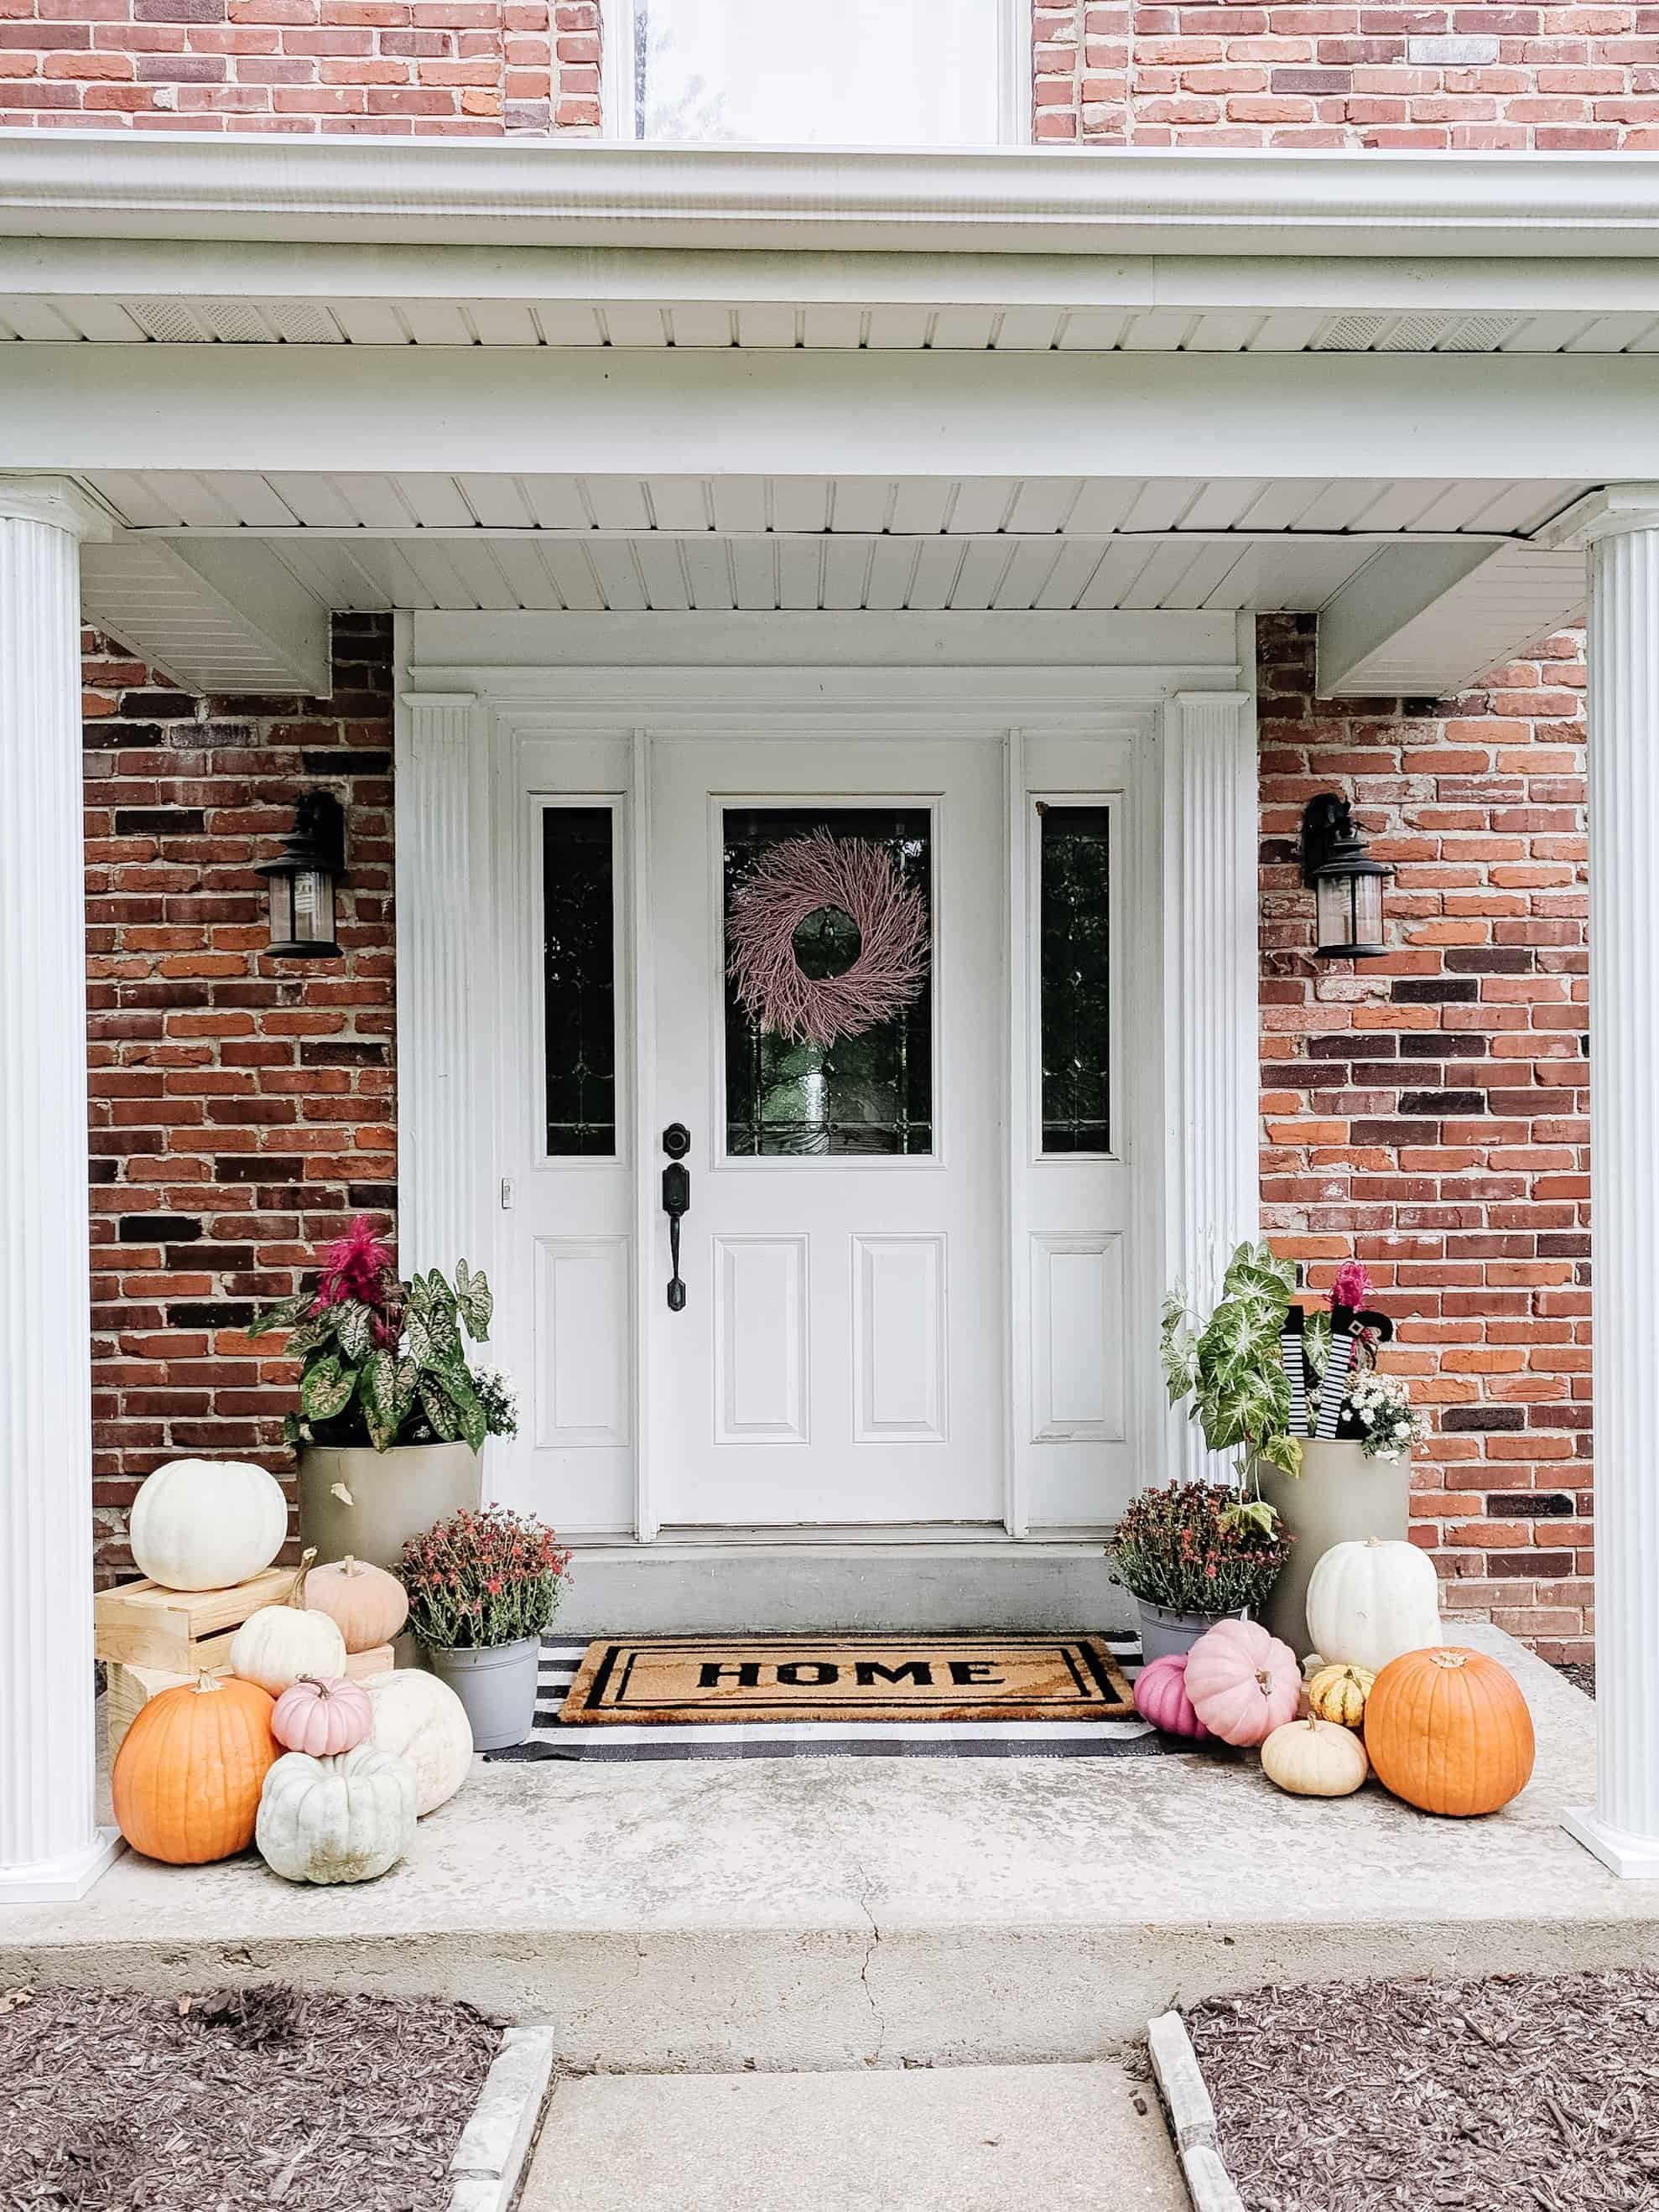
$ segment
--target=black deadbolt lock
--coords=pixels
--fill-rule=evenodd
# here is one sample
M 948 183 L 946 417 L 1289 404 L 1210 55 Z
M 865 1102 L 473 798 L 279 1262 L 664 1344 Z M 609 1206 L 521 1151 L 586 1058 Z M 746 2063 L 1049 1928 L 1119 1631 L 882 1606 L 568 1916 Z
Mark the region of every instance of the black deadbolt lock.
M 664 1131 L 662 1136 L 662 1150 L 672 1160 L 682 1160 L 688 1155 L 691 1146 L 690 1133 L 684 1124 L 676 1121 L 669 1125 Z

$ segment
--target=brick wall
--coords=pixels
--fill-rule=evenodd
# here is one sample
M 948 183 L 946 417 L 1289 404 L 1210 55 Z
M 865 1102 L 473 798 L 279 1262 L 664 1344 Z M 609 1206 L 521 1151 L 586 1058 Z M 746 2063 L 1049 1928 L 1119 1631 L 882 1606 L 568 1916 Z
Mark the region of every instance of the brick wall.
M 1659 146 L 1659 5 L 1510 6 L 1496 0 L 1445 5 L 1302 5 L 1281 0 L 1213 0 L 1213 4 L 1052 5 L 1036 0 L 1036 136 L 1042 141 L 1095 144 L 1462 149 L 1650 150 Z
M 167 1456 L 197 1452 L 246 1456 L 287 1473 L 280 1424 L 292 1401 L 289 1369 L 252 1349 L 242 1330 L 255 1303 L 287 1293 L 319 1243 L 340 1233 L 355 1210 L 386 1211 L 394 1203 L 391 631 L 385 617 L 342 617 L 335 624 L 334 696 L 327 701 L 192 702 L 90 633 L 84 657 L 93 1237 L 94 1498 L 100 1579 L 131 1570 L 125 1514 L 140 1478 Z M 348 878 L 337 917 L 344 961 L 317 968 L 269 959 L 264 890 L 251 867 L 291 824 L 295 789 L 308 784 L 331 788 L 349 808 Z
M 1157 5 L 1147 0 L 1033 0 L 1033 132 L 1041 143 L 1584 149 L 1659 147 L 1659 5 L 1509 6 L 1498 0 L 1441 6 L 1290 5 L 1284 0 L 1214 0 L 1213 5 Z M 0 0 L 0 125 L 491 136 L 596 131 L 599 123 L 600 0 Z
M 1313 617 L 1266 619 L 1260 629 L 1264 1216 L 1278 1249 L 1303 1261 L 1317 1286 L 1351 1254 L 1365 1261 L 1400 1328 L 1389 1364 L 1407 1374 L 1436 1431 L 1413 1468 L 1418 1540 L 1437 1552 L 1450 1607 L 1486 1613 L 1555 1658 L 1589 1657 L 1591 1629 L 1585 846 L 1582 635 L 1563 634 L 1455 701 L 1315 702 Z M 1300 888 L 1293 847 L 1306 798 L 1331 785 L 1352 793 L 1376 856 L 1396 866 L 1388 914 L 1402 950 L 1374 963 L 1313 962 L 1310 896 Z
M 179 130 L 471 136 L 597 129 L 599 119 L 599 0 L 0 0 L 0 125 L 49 125 Z

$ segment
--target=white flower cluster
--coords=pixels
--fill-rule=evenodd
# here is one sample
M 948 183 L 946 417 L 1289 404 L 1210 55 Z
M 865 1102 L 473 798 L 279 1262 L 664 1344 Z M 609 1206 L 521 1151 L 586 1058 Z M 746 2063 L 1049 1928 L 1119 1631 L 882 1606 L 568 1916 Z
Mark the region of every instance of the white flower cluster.
M 1361 1447 L 1366 1456 L 1392 1460 L 1406 1454 L 1426 1435 L 1425 1424 L 1410 1406 L 1407 1384 L 1401 1377 L 1366 1368 L 1355 1376 L 1347 1392 L 1345 1410 L 1352 1413 L 1364 1432 Z
M 485 1411 L 489 1435 L 512 1437 L 518 1432 L 519 1403 L 515 1388 L 503 1370 L 492 1367 L 480 1367 L 472 1371 L 473 1388 Z

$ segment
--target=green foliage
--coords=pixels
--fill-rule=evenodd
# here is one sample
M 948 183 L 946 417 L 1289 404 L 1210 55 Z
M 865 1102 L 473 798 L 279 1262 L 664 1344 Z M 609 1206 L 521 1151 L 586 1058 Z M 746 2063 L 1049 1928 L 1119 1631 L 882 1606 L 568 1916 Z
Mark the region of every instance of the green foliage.
M 407 1443 L 463 1440 L 477 1452 L 491 1430 L 490 1413 L 470 1368 L 465 1342 L 486 1342 L 494 1303 L 485 1276 L 460 1261 L 453 1284 L 436 1268 L 400 1281 L 366 1223 L 357 1223 L 348 1238 L 332 1249 L 316 1285 L 278 1303 L 255 1319 L 252 1334 L 288 1331 L 285 1355 L 301 1361 L 298 1412 L 284 1420 L 284 1438 L 292 1444 L 371 1445 L 378 1452 Z
M 1277 1258 L 1266 1243 L 1242 1243 L 1233 1254 L 1223 1280 L 1220 1298 L 1206 1320 L 1191 1310 L 1179 1287 L 1164 1300 L 1160 1340 L 1162 1364 L 1171 1405 L 1192 1399 L 1189 1418 L 1200 1424 L 1210 1450 L 1239 1452 L 1242 1463 L 1261 1458 L 1293 1474 L 1300 1472 L 1301 1446 L 1290 1430 L 1290 1384 L 1282 1365 L 1279 1339 L 1297 1286 L 1294 1263 Z

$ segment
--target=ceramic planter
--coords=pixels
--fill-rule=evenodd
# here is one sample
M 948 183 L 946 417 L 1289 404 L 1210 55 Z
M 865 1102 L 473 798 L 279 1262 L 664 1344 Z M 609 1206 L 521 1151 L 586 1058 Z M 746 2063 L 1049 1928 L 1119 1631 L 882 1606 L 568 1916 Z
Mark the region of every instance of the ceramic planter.
M 404 1540 L 465 1509 L 477 1510 L 482 1498 L 482 1459 L 463 1442 L 396 1446 L 381 1455 L 370 1449 L 307 1445 L 300 1454 L 298 1478 L 301 1541 L 317 1547 L 320 1561 L 330 1562 L 349 1554 L 395 1571 Z
M 1244 1613 L 1214 1614 L 1178 1612 L 1137 1598 L 1144 1663 L 1149 1664 L 1157 1658 L 1186 1653 L 1219 1619 L 1244 1619 Z
M 1258 1462 L 1255 1470 L 1261 1493 L 1280 1514 L 1295 1540 L 1289 1559 L 1260 1613 L 1264 1625 L 1304 1657 L 1310 1648 L 1304 1609 L 1308 1584 L 1319 1558 L 1334 1544 L 1371 1538 L 1403 1540 L 1407 1537 L 1411 1480 L 1409 1454 L 1395 1460 L 1366 1458 L 1358 1442 L 1306 1440 L 1303 1443 L 1302 1474 L 1293 1477 Z
M 540 1638 L 532 1637 L 503 1645 L 477 1649 L 424 1648 L 430 1669 L 456 1692 L 466 1712 L 476 1750 L 483 1752 L 520 1744 L 530 1733 L 535 1717 L 540 1647 Z

